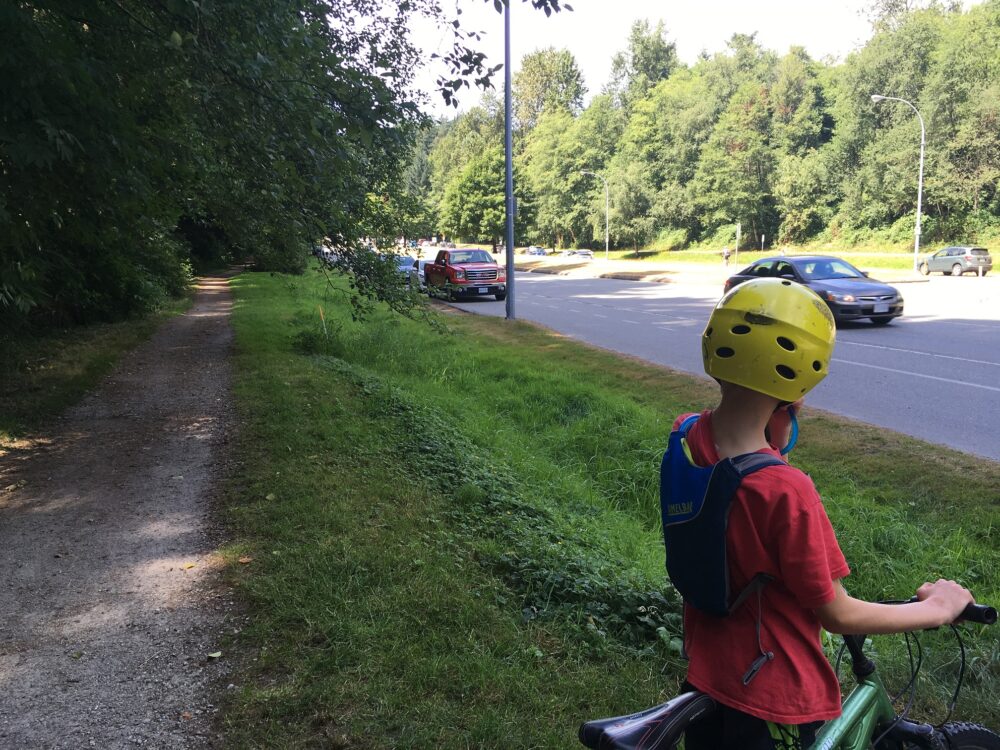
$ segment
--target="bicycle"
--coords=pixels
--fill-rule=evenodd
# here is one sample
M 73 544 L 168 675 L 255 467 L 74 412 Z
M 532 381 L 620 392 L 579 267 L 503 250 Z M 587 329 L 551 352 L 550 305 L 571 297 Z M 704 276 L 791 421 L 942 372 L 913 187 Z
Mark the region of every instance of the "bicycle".
M 945 721 L 936 726 L 911 720 L 906 716 L 913 701 L 913 691 L 903 710 L 898 715 L 893 707 L 893 700 L 877 673 L 875 663 L 862 652 L 866 635 L 846 635 L 841 653 L 849 652 L 857 684 L 843 704 L 841 716 L 824 723 L 809 750 L 907 750 L 911 748 L 926 748 L 930 750 L 1000 750 L 1000 734 L 978 724 L 949 721 L 951 710 Z M 579 729 L 579 740 L 591 750 L 672 750 L 678 746 L 686 729 L 694 722 L 709 720 L 718 706 L 709 695 L 695 691 L 682 694 L 664 703 L 634 714 L 586 722 Z M 963 613 L 961 620 L 993 625 L 997 619 L 997 609 L 984 605 L 972 604 Z M 958 682 L 951 704 L 953 710 L 961 685 L 965 659 L 964 646 L 958 635 L 962 658 Z M 911 680 L 899 697 L 915 686 L 920 664 L 919 656 L 916 665 L 911 664 Z

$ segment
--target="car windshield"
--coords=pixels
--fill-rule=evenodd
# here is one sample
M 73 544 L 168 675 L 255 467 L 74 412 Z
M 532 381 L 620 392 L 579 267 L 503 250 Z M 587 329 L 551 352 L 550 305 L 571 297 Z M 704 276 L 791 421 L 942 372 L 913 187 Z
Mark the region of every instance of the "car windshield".
M 396 264 L 399 269 L 407 269 L 413 266 L 413 258 L 406 256 L 402 256 L 396 258 Z
M 487 251 L 481 250 L 469 250 L 465 251 L 452 252 L 450 255 L 450 262 L 454 264 L 483 262 L 481 263 L 490 263 L 494 262 L 492 257 Z
M 985 248 L 971 248 L 971 255 L 988 255 L 988 250 Z
M 864 278 L 863 274 L 847 262 L 839 259 L 831 259 L 822 258 L 816 259 L 802 260 L 795 262 L 795 266 L 801 275 L 808 280 L 848 278 Z

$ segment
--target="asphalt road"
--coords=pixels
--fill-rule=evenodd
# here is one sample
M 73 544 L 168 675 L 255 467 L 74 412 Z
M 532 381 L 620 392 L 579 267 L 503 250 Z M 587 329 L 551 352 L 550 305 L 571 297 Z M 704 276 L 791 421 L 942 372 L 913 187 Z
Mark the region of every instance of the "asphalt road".
M 905 315 L 888 326 L 876 327 L 865 322 L 841 326 L 829 376 L 809 396 L 806 403 L 828 411 L 984 457 L 1000 461 L 1000 277 L 932 277 L 922 282 L 896 284 L 906 300 Z M 703 377 L 699 336 L 722 289 L 718 274 L 693 274 L 670 284 L 559 276 L 535 273 L 516 274 L 516 318 L 536 322 L 584 341 Z M 488 299 L 463 301 L 455 306 L 479 314 L 505 316 L 505 303 Z

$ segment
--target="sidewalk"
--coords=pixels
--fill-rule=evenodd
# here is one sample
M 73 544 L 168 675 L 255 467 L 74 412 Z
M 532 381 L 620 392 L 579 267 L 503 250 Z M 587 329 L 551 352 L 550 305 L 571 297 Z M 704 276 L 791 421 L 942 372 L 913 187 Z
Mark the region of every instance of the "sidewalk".
M 721 288 L 727 278 L 743 268 L 744 264 L 731 263 L 728 267 L 720 263 L 710 263 L 629 260 L 595 258 L 591 260 L 582 260 L 571 257 L 554 256 L 548 257 L 523 256 L 515 258 L 515 270 L 523 272 L 545 273 L 578 278 L 607 278 L 660 283 L 690 283 L 717 284 Z M 892 284 L 928 282 L 928 278 L 910 270 L 867 268 L 877 280 Z

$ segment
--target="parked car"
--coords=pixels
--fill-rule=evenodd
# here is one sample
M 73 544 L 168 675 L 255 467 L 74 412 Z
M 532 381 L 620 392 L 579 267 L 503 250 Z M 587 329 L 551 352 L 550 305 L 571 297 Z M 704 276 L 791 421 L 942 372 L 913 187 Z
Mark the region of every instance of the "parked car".
M 393 257 L 397 270 L 405 282 L 409 283 L 410 272 L 415 260 L 412 256 L 406 255 L 398 255 Z
M 545 249 L 539 246 L 529 246 L 524 253 L 528 255 L 541 256 L 548 255 Z
M 425 279 L 425 274 L 424 270 L 429 260 L 423 259 L 414 260 L 409 269 L 408 285 L 412 288 L 423 290 L 426 288 Z
M 945 275 L 960 276 L 967 272 L 985 275 L 992 269 L 992 259 L 987 249 L 982 247 L 962 246 L 954 246 L 944 248 L 921 260 L 917 269 L 924 275 L 934 272 L 941 272 Z
M 506 270 L 484 249 L 441 249 L 432 263 L 428 263 L 425 268 L 425 278 L 428 290 L 432 294 L 444 294 L 451 299 L 468 296 L 493 295 L 497 301 L 506 300 Z
M 575 256 L 584 258 L 590 260 L 594 258 L 593 252 L 588 249 L 579 249 L 575 251 Z
M 780 256 L 758 260 L 725 281 L 725 291 L 747 280 L 764 277 L 784 278 L 794 280 L 811 288 L 827 303 L 837 323 L 867 318 L 877 325 L 885 325 L 903 313 L 904 301 L 899 292 L 892 286 L 870 278 L 846 261 L 832 256 L 809 255 L 805 256 Z

